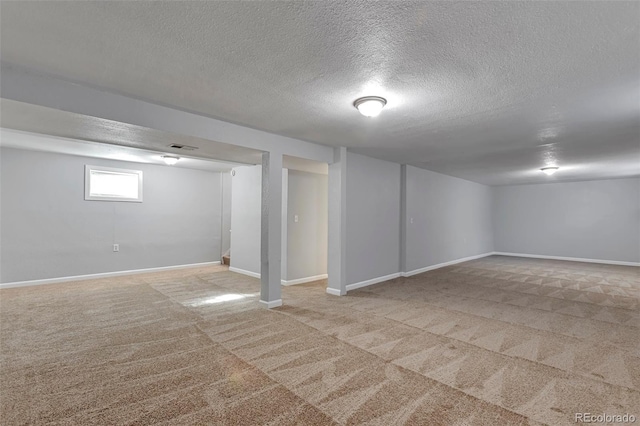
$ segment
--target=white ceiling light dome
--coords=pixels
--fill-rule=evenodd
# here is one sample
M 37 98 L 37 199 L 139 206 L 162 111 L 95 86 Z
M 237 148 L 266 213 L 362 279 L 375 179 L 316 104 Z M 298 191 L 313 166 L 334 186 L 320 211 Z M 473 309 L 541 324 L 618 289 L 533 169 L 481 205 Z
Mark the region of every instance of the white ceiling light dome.
M 173 156 L 166 155 L 162 156 L 163 161 L 168 165 L 175 165 L 180 159 L 180 157 L 174 156 Z
M 548 167 L 544 167 L 540 169 L 542 172 L 549 176 L 553 175 L 559 168 L 560 167 L 554 166 L 550 166 Z
M 368 97 L 363 97 L 356 100 L 353 105 L 356 107 L 361 114 L 367 117 L 374 117 L 378 116 L 387 102 L 384 98 L 376 96 L 366 96 Z

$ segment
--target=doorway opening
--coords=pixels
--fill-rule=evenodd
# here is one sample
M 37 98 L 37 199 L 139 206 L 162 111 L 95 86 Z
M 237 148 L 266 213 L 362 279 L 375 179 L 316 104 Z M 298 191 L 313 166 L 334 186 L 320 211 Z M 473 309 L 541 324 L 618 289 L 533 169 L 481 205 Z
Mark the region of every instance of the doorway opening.
M 287 286 L 314 283 L 324 292 L 326 288 L 327 272 L 328 238 L 328 164 L 284 155 L 283 162 L 282 248 L 282 284 Z
M 281 269 L 281 285 L 286 286 L 315 283 L 325 289 L 327 277 L 328 225 L 328 164 L 287 155 L 283 157 L 282 184 Z M 261 277 L 261 205 L 262 165 L 257 165 L 235 167 L 231 172 L 230 199 L 230 254 L 230 270 L 257 278 Z

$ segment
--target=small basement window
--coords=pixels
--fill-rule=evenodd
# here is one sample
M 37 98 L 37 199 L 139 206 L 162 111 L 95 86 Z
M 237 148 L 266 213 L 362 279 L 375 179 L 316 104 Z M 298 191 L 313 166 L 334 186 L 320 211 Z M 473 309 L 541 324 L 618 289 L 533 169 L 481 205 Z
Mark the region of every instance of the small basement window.
M 85 200 L 104 201 L 143 202 L 143 173 L 142 171 L 85 165 Z

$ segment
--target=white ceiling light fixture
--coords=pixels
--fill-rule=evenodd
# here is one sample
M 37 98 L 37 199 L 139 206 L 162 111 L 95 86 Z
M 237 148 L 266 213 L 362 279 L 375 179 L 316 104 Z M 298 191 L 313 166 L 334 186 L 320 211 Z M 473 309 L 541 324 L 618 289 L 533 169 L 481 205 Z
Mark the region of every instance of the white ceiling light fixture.
M 168 165 L 175 165 L 180 159 L 180 157 L 165 155 L 163 156 L 162 157 L 163 161 Z
M 361 114 L 367 117 L 374 117 L 378 116 L 387 102 L 384 98 L 376 96 L 367 96 L 355 100 L 353 105 L 356 107 Z
M 551 166 L 549 167 L 545 167 L 540 169 L 542 172 L 549 176 L 553 175 L 559 168 L 560 167 L 555 166 Z

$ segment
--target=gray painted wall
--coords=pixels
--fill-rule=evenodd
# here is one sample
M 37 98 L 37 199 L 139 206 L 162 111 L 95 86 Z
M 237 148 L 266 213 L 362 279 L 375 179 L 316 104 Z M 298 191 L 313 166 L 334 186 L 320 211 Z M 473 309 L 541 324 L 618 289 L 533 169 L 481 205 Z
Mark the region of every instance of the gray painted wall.
M 446 262 L 493 251 L 492 210 L 491 187 L 413 167 L 407 165 L 406 188 L 406 266 L 407 272 Z
M 1 249 L 0 282 L 12 282 L 215 261 L 219 260 L 221 219 L 220 196 L 220 173 L 172 167 L 96 159 L 58 154 L 2 148 L 1 163 L 1 217 L 0 221 Z M 140 170 L 144 173 L 144 203 L 84 201 L 84 168 L 85 164 Z M 121 245 L 118 253 L 112 252 L 114 243 Z
M 282 269 L 281 274 L 283 280 L 293 280 L 327 273 L 327 236 L 328 232 L 327 183 L 327 176 L 319 174 L 283 169 L 283 192 Z M 235 168 L 235 174 L 232 178 L 232 199 L 231 266 L 260 275 L 261 181 L 261 166 L 246 166 Z M 295 223 L 295 214 L 300 219 Z
M 565 183 L 556 183 L 533 185 L 503 186 L 493 188 L 495 211 L 494 219 L 496 251 L 502 252 L 634 262 L 640 262 L 640 178 Z
M 288 170 L 288 187 L 286 224 L 287 248 L 286 264 L 287 266 L 286 275 L 282 275 L 284 280 L 292 280 L 327 274 L 328 207 L 327 202 L 328 187 L 326 175 L 293 170 Z M 298 222 L 294 221 L 297 214 Z
M 238 167 L 234 169 L 235 174 L 232 178 L 231 237 L 231 263 L 232 267 L 259 274 L 261 270 L 261 200 L 262 165 Z
M 400 209 L 401 165 L 348 152 L 347 157 L 347 174 L 346 183 L 347 205 L 346 233 L 347 237 L 346 280 L 348 285 L 392 274 L 399 272 L 400 242 Z

